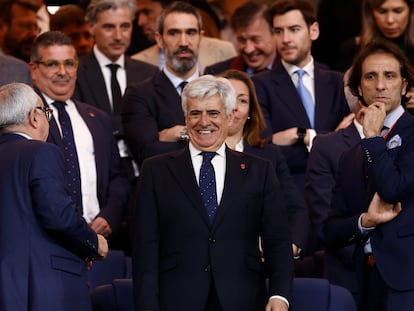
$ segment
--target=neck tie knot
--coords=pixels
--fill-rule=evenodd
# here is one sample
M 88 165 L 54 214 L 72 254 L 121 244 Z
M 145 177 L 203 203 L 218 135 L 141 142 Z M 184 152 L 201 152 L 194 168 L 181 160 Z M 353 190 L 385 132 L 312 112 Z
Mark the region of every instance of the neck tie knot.
M 106 65 L 111 71 L 112 74 L 116 73 L 118 69 L 119 67 L 120 69 L 120 65 L 115 63 L 111 63 L 111 64 Z
M 66 105 L 66 103 L 61 101 L 56 101 L 52 103 L 57 109 L 59 111 L 64 110 Z
M 202 152 L 201 154 L 203 157 L 203 162 L 211 162 L 211 161 L 214 157 L 216 154 L 216 152 Z
M 180 93 L 182 93 L 184 89 L 184 87 L 189 83 L 187 81 L 183 81 L 179 84 L 178 88 L 179 86 Z

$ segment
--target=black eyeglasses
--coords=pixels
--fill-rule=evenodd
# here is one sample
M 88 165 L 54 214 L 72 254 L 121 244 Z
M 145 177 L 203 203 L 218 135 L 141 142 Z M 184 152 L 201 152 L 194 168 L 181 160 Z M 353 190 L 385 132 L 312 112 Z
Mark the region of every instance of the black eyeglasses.
M 53 114 L 53 109 L 47 107 L 43 107 L 37 106 L 36 109 L 38 109 L 42 110 L 45 114 L 47 120 L 50 121 L 53 115 L 52 112 Z

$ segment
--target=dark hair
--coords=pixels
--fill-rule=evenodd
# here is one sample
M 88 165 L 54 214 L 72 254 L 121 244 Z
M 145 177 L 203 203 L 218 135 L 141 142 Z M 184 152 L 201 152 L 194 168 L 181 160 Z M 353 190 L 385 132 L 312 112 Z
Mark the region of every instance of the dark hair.
M 1 0 L 0 3 L 0 20 L 2 20 L 5 24 L 10 26 L 13 18 L 12 13 L 12 6 L 15 5 L 19 6 L 31 11 L 36 12 L 38 11 L 39 7 L 35 2 L 28 0 Z
M 219 75 L 227 79 L 237 80 L 243 82 L 247 86 L 249 93 L 250 102 L 249 103 L 249 115 L 250 119 L 247 120 L 244 126 L 243 131 L 243 136 L 247 141 L 250 146 L 257 147 L 261 147 L 266 146 L 267 140 L 261 137 L 261 133 L 262 133 L 265 127 L 265 120 L 258 101 L 254 84 L 249 76 L 244 72 L 237 70 L 229 69 Z
M 50 31 L 42 34 L 38 36 L 34 42 L 32 47 L 30 61 L 35 62 L 41 61 L 41 58 L 39 54 L 39 50 L 41 47 L 44 48 L 56 45 L 61 46 L 72 46 L 73 48 L 72 42 L 70 37 L 63 33 L 59 31 Z
M 312 3 L 308 0 L 278 0 L 269 8 L 269 13 L 272 19 L 273 19 L 275 15 L 282 15 L 293 10 L 299 10 L 301 13 L 307 25 L 310 26 L 317 21 L 316 10 Z
M 361 25 L 360 46 L 364 46 L 370 42 L 376 37 L 384 37 L 384 36 L 379 29 L 374 20 L 373 11 L 381 7 L 381 5 L 387 0 L 365 0 L 362 2 L 361 13 Z M 413 49 L 414 47 L 414 31 L 410 30 L 414 22 L 414 15 L 413 4 L 411 0 L 404 0 L 407 4 L 409 8 L 409 22 L 403 34 L 404 39 L 404 43 L 408 48 Z
M 368 56 L 376 54 L 390 54 L 400 63 L 400 72 L 402 77 L 407 83 L 406 91 L 401 100 L 402 105 L 405 105 L 409 99 L 406 95 L 409 90 L 414 86 L 414 71 L 403 51 L 394 43 L 382 38 L 376 38 L 366 46 L 361 48 L 361 49 L 354 59 L 350 72 L 348 81 L 348 85 L 353 95 L 357 96 L 361 100 L 363 101 L 362 97 L 359 93 L 359 88 L 362 76 L 362 67 L 363 63 Z
M 200 15 L 195 8 L 191 4 L 181 1 L 176 1 L 165 7 L 158 18 L 157 25 L 157 30 L 162 36 L 164 29 L 164 25 L 167 14 L 168 15 L 172 13 L 182 13 L 194 15 L 197 20 L 199 29 L 200 32 L 202 28 L 202 19 Z
M 272 18 L 269 13 L 267 5 L 261 1 L 255 0 L 251 0 L 253 1 L 248 1 L 241 6 L 237 8 L 234 12 L 231 17 L 231 24 L 233 29 L 236 30 L 242 28 L 246 28 L 259 18 L 263 18 L 268 24 L 271 32 L 273 29 L 273 25 Z
M 63 5 L 57 10 L 55 14 L 51 15 L 50 20 L 50 30 L 61 30 L 68 25 L 82 26 L 86 23 L 85 16 L 85 10 L 76 5 L 68 4 L 70 5 Z

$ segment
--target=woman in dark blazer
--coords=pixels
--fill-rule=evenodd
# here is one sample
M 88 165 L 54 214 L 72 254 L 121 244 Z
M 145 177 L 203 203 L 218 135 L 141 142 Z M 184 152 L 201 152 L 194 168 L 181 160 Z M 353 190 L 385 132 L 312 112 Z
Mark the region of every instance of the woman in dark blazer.
M 299 256 L 300 252 L 305 248 L 308 238 L 308 234 L 309 224 L 307 207 L 303 197 L 298 190 L 290 173 L 285 158 L 277 145 L 267 143 L 267 140 L 260 136 L 265 126 L 265 121 L 256 96 L 254 84 L 246 73 L 238 70 L 228 70 L 220 75 L 229 80 L 236 92 L 237 100 L 236 108 L 233 112 L 232 120 L 226 141 L 227 146 L 232 149 L 260 157 L 270 161 L 274 167 L 283 191 L 290 226 L 292 232 L 293 246 L 293 252 L 294 256 Z

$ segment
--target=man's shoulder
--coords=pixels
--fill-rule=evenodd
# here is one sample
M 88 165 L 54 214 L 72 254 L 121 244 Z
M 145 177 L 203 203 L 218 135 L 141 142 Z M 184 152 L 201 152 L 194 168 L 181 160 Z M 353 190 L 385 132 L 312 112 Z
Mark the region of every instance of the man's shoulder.
M 136 71 L 136 70 L 140 71 L 144 71 L 147 73 L 155 74 L 156 73 L 159 71 L 159 68 L 151 64 L 140 60 L 134 59 L 130 57 L 125 57 L 126 67 L 127 72 L 129 70 Z
M 19 69 L 24 69 L 28 70 L 29 67 L 28 64 L 21 60 L 12 56 L 1 54 L 0 55 L 0 64 L 4 66 L 12 67 L 16 69 L 16 67 L 21 68 Z
M 232 58 L 207 66 L 204 71 L 204 74 L 209 74 L 216 75 L 221 73 L 228 69 L 230 69 L 232 63 L 236 57 L 232 57 Z

